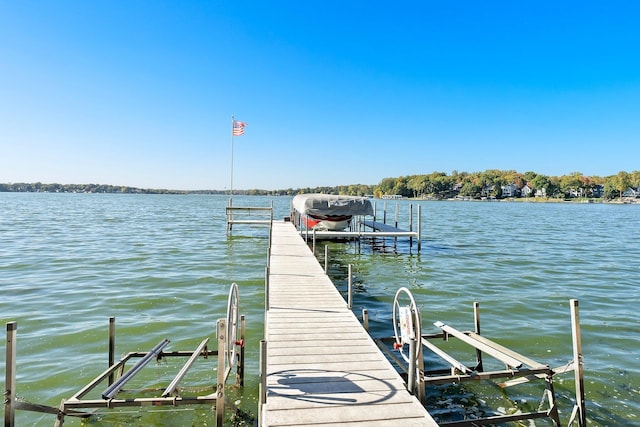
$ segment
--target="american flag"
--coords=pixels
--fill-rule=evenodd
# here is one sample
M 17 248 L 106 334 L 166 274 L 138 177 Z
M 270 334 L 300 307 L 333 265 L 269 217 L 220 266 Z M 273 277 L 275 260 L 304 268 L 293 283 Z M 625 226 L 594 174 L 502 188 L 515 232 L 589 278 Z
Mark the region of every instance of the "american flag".
M 232 135 L 235 136 L 239 136 L 244 134 L 244 128 L 246 125 L 246 123 L 236 120 L 233 121 L 232 131 Z

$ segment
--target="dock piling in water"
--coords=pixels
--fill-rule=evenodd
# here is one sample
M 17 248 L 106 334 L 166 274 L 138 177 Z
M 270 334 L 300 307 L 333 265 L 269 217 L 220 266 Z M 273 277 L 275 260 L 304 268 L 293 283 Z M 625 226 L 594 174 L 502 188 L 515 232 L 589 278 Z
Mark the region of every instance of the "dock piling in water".
M 16 387 L 16 350 L 17 328 L 17 322 L 10 322 L 6 324 L 6 357 L 4 403 L 4 417 L 5 427 L 13 427 L 15 424 L 15 409 Z

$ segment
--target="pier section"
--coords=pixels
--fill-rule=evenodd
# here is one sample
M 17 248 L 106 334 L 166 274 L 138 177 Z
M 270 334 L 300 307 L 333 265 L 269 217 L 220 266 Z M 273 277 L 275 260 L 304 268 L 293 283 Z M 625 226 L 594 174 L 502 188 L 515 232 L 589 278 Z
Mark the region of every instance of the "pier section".
M 438 426 L 417 398 L 407 391 L 405 383 L 396 370 L 381 352 L 346 303 L 291 222 L 273 222 L 266 281 L 265 340 L 262 345 L 260 426 L 310 426 L 314 425 L 385 426 L 394 424 L 406 426 Z

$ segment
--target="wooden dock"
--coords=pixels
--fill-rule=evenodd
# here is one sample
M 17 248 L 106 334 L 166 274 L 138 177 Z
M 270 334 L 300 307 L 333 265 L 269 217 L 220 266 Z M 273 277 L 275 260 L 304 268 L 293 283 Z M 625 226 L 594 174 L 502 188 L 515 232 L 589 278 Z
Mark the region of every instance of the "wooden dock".
M 265 340 L 262 344 L 260 426 L 310 426 L 314 425 L 367 426 L 387 426 L 393 423 L 404 426 L 438 426 L 415 396 L 409 393 L 401 377 L 361 325 L 293 225 L 288 222 L 273 222 L 267 277 L 265 328 Z

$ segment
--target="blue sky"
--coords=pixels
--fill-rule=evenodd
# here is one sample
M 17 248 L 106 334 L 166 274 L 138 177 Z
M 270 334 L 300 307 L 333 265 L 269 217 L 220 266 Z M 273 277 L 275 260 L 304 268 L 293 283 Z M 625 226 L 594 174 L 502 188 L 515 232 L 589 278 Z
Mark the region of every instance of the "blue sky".
M 229 189 L 231 178 L 231 115 L 247 123 L 245 135 L 233 139 L 233 187 L 275 189 L 352 184 L 378 184 L 383 178 L 426 173 L 504 169 L 559 175 L 575 172 L 603 176 L 640 169 L 640 2 L 633 0 L 600 2 L 548 1 L 480 1 L 350 2 L 154 1 L 20 1 L 0 0 L 0 182 L 92 183 L 175 189 Z

